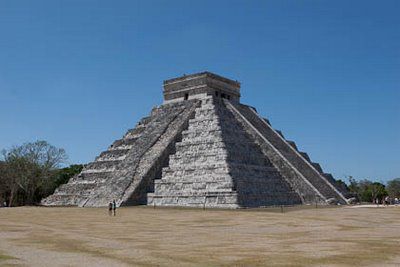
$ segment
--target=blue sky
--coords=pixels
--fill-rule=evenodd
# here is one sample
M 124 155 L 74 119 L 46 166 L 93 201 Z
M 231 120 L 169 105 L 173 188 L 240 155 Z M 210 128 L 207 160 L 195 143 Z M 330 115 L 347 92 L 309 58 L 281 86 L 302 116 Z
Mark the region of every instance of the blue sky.
M 71 163 L 87 163 L 132 127 L 156 105 L 162 102 L 162 81 L 179 75 L 207 70 L 240 81 L 242 85 L 242 102 L 253 106 L 289 139 L 294 141 L 328 172 L 332 172 L 339 179 L 346 175 L 383 181 L 400 176 L 400 1 L 147 1 L 76 1 L 72 0 L 26 1 L 2 0 L 0 7 L 0 149 L 39 139 L 66 149 Z

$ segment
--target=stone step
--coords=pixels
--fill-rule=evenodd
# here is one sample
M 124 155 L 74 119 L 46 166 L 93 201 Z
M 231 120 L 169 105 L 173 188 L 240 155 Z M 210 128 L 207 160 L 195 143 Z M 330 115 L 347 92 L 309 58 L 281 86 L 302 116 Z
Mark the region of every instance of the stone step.
M 110 161 L 119 160 L 123 160 L 126 156 L 130 149 L 115 149 L 111 150 L 108 150 L 101 153 L 96 159 L 96 161 L 107 161 L 112 160 Z
M 146 117 L 145 117 L 140 120 L 138 124 L 139 125 L 145 125 L 149 123 L 152 119 L 152 117 L 150 116 Z
M 251 176 L 245 177 L 233 177 L 233 178 L 229 175 L 225 175 L 218 176 L 214 174 L 213 176 L 199 176 L 195 177 L 193 176 L 183 177 L 185 178 L 174 176 L 168 176 L 161 179 L 155 179 L 155 185 L 157 188 L 157 190 L 160 189 L 159 185 L 170 184 L 205 184 L 203 185 L 209 184 L 213 186 L 224 185 L 220 188 L 225 188 L 228 186 L 236 189 L 239 188 L 243 188 L 243 190 L 248 190 L 244 188 L 254 188 L 251 190 L 262 191 L 272 191 L 270 190 L 282 192 L 292 191 L 290 187 L 283 181 L 281 177 L 276 176 L 274 177 L 270 177 L 263 175 L 257 174 L 252 177 Z M 206 190 L 209 190 L 208 186 Z
M 322 175 L 323 171 L 319 163 L 311 162 L 312 166 L 320 173 L 321 173 Z
M 85 170 L 85 171 L 90 172 L 97 172 L 95 171 L 105 172 L 114 171 L 117 167 L 117 165 L 122 161 L 118 160 L 114 160 L 116 161 L 98 161 L 92 162 L 86 165 Z
M 212 118 L 206 118 L 208 119 L 203 118 L 201 119 L 195 118 L 189 120 L 189 127 L 188 129 L 190 130 L 202 128 L 214 127 L 215 128 L 220 127 L 220 123 L 219 120 Z
M 248 171 L 253 173 L 251 174 L 258 173 L 267 174 L 272 175 L 279 174 L 275 167 L 271 166 L 263 165 L 254 165 L 243 163 L 229 163 L 230 171 L 230 173 L 235 174 L 239 174 L 243 172 L 244 171 Z
M 112 166 L 108 168 L 94 169 L 92 168 L 88 169 L 84 169 L 86 170 L 82 171 L 82 175 L 84 172 L 85 174 L 92 173 L 90 174 L 101 173 L 111 173 L 117 170 L 117 166 Z
M 181 146 L 179 150 L 177 150 L 175 154 L 170 156 L 176 159 L 186 157 L 209 156 L 224 155 L 233 159 L 244 158 L 256 159 L 267 160 L 266 158 L 260 156 L 254 148 L 248 147 L 242 147 L 242 144 L 232 144 L 229 148 L 223 147 L 214 147 L 210 146 L 208 150 L 206 146 L 198 146 L 194 147 L 190 146 Z
M 208 139 L 212 138 L 213 139 L 220 140 L 222 137 L 222 133 L 221 129 L 217 129 L 203 129 L 203 131 L 199 131 L 187 130 L 182 132 L 182 139 L 184 140 L 188 139 L 190 140 L 198 138 L 204 138 Z
M 247 193 L 257 193 L 272 194 L 270 195 L 277 194 L 285 194 L 288 192 L 293 191 L 286 185 L 281 183 L 281 179 L 277 178 L 273 179 L 264 179 L 258 178 L 260 179 L 251 179 L 244 181 L 237 181 L 236 183 L 236 187 L 238 192 Z
M 216 173 L 220 172 L 221 173 L 238 170 L 250 170 L 267 173 L 272 172 L 276 172 L 276 170 L 273 166 L 254 165 L 239 163 L 229 162 L 231 163 L 225 162 L 216 162 L 212 163 L 208 163 L 202 164 L 198 163 L 194 164 L 178 165 L 173 166 L 169 165 L 168 167 L 163 168 L 163 172 L 185 171 L 189 172 L 195 170 L 211 170 Z
M 188 129 L 184 131 L 184 134 L 189 136 L 187 137 L 193 137 L 190 135 L 187 135 L 193 133 L 196 137 L 197 136 L 202 133 L 215 132 L 221 131 L 226 135 L 236 135 L 241 129 L 239 126 L 234 123 L 230 121 L 227 121 L 219 123 L 220 124 L 213 123 L 209 121 L 201 122 L 203 123 L 196 122 L 196 124 L 193 124 L 189 123 L 189 127 Z
M 192 144 L 190 148 L 194 151 L 201 151 L 203 150 L 225 148 L 225 143 L 222 141 L 215 141 L 209 140 L 211 141 L 200 142 L 196 144 Z M 185 143 L 182 141 L 175 144 L 177 151 L 181 150 L 183 148 L 188 146 L 188 144 L 187 142 Z
M 170 196 L 171 197 L 176 196 L 180 196 L 180 197 L 184 196 L 189 197 L 197 197 L 195 198 L 202 197 L 208 197 L 227 196 L 233 196 L 231 195 L 237 196 L 237 192 L 235 191 L 226 192 L 216 191 L 204 192 L 200 192 L 196 191 L 198 192 L 190 192 L 190 194 L 186 194 L 185 192 L 178 192 L 180 193 L 176 195 L 164 194 L 160 194 L 152 193 L 148 194 L 149 196 L 154 197 L 164 196 L 166 197 Z
M 176 170 L 189 169 L 187 170 L 196 169 L 210 169 L 223 168 L 228 166 L 229 165 L 225 162 L 211 162 L 205 161 L 203 162 L 199 162 L 188 164 L 183 165 L 181 164 L 171 164 L 171 161 L 170 163 L 168 168 L 169 168 L 172 170 Z
M 332 182 L 336 181 L 334 178 L 332 174 L 328 173 L 323 173 L 324 177 L 325 177 Z
M 203 168 L 193 168 L 189 169 L 182 166 L 181 168 L 176 168 L 172 169 L 171 167 L 164 167 L 162 170 L 162 179 L 173 176 L 174 177 L 178 177 L 179 179 L 183 179 L 180 177 L 188 177 L 188 179 L 194 177 L 208 177 L 211 179 L 217 179 L 217 177 L 225 177 L 229 174 L 229 170 L 228 166 L 224 166 L 213 168 L 211 168 L 203 166 Z M 220 178 L 223 179 L 225 178 Z
M 220 154 L 204 156 L 198 155 L 195 153 L 191 155 L 187 155 L 182 157 L 178 154 L 172 155 L 170 157 L 169 164 L 171 167 L 177 165 L 184 165 L 200 163 L 199 164 L 206 162 L 220 162 L 225 161 L 228 157 L 227 155 L 222 153 Z
M 190 157 L 195 155 L 198 156 L 214 156 L 220 154 L 228 154 L 225 148 L 223 147 L 218 147 L 214 148 L 210 147 L 208 150 L 205 146 L 203 147 L 198 146 L 195 148 L 187 146 L 183 146 L 174 154 L 170 156 L 172 156 L 176 158 L 180 158 L 189 156 Z
M 167 174 L 160 179 L 156 179 L 154 183 L 172 183 L 179 182 L 188 181 L 196 183 L 205 182 L 222 182 L 220 183 L 232 181 L 232 178 L 229 173 L 215 173 L 211 172 L 210 174 L 206 175 L 200 173 L 199 175 L 192 174 L 188 175 L 182 176 L 177 175 L 178 171 L 173 173 Z
M 276 133 L 277 132 L 283 139 L 284 137 L 283 133 L 279 130 L 276 130 L 275 128 Z
M 119 150 L 117 149 L 130 149 L 135 143 L 138 139 L 139 138 L 123 138 L 125 139 L 120 139 L 115 141 L 110 147 L 110 149 L 111 151 L 111 147 L 113 149 Z
M 280 203 L 284 201 L 286 199 L 294 198 L 298 199 L 299 198 L 298 194 L 292 191 L 287 191 L 281 192 L 275 191 L 255 192 L 244 192 L 239 190 L 237 192 L 239 196 L 245 196 L 246 199 L 259 198 L 260 197 L 265 200 L 263 201 L 270 202 L 275 199 L 275 200 L 279 200 Z
M 196 114 L 194 120 L 193 118 L 194 122 L 203 121 L 211 121 L 218 122 L 220 117 L 215 114 L 209 115 L 203 114 L 199 113 L 201 114 Z
M 238 192 L 238 202 L 241 206 L 252 207 L 263 207 L 270 206 L 293 205 L 298 205 L 302 203 L 300 197 L 295 193 L 290 192 L 282 193 L 275 194 L 271 192 L 269 192 L 262 194 L 242 194 Z
M 209 140 L 205 140 L 201 142 L 195 143 L 190 143 L 190 141 L 182 140 L 182 142 L 176 143 L 176 155 L 189 155 L 194 153 L 198 153 L 200 155 L 215 154 L 226 150 L 228 154 L 258 154 L 259 149 L 253 143 L 249 143 L 243 140 L 243 142 L 231 141 L 219 141 L 213 142 Z
M 239 144 L 244 147 L 247 146 L 251 146 L 255 147 L 253 143 L 254 142 L 252 142 L 248 140 L 238 141 L 238 138 L 235 138 L 232 134 L 232 136 L 227 135 L 227 136 L 220 137 L 216 134 L 213 136 L 205 136 L 189 138 L 183 138 L 181 142 L 180 142 L 182 147 L 183 146 L 190 145 L 190 146 L 199 144 L 208 143 L 217 143 L 222 142 L 227 146 L 232 145 Z
M 97 182 L 99 183 L 70 183 L 62 185 L 57 189 L 56 188 L 55 194 L 62 195 L 71 195 L 88 196 L 91 194 L 92 190 L 102 185 L 102 183 Z
M 87 181 L 102 181 L 107 180 L 112 172 L 81 172 L 76 179 L 76 181 L 82 181 L 80 182 Z
M 221 152 L 222 153 L 207 155 L 200 155 L 197 153 L 188 154 L 183 155 L 179 153 L 170 156 L 169 165 L 172 167 L 178 165 L 197 164 L 197 163 L 201 164 L 210 162 L 211 163 L 216 162 L 220 162 L 225 161 L 229 163 L 245 164 L 254 165 L 259 165 L 264 166 L 269 164 L 268 160 L 253 154 L 243 155 L 245 154 L 235 153 L 236 154 L 231 153 Z
M 261 118 L 269 125 L 271 125 L 270 121 L 266 118 Z
M 181 143 L 184 145 L 192 145 L 205 143 L 222 142 L 223 142 L 223 140 L 221 136 L 216 135 L 214 136 L 203 136 L 192 138 L 186 138 L 183 136 Z
M 126 134 L 124 135 L 123 139 L 137 138 L 140 137 L 143 132 L 146 128 L 145 125 L 141 124 L 142 125 L 137 125 L 135 128 L 128 130 Z
M 290 145 L 296 150 L 298 150 L 296 143 L 293 141 L 288 141 L 287 139 L 287 141 L 289 144 Z
M 78 206 L 86 201 L 87 197 L 74 194 L 68 195 L 61 195 L 53 194 L 42 201 L 42 204 L 48 206 Z
M 237 200 L 237 196 L 236 192 L 224 192 L 224 193 L 205 195 L 207 196 L 185 195 L 177 196 L 163 195 L 157 196 L 159 195 L 148 194 L 148 205 L 161 206 L 177 206 L 190 207 L 225 208 L 230 209 L 234 208 L 238 208 Z
M 162 179 L 158 179 L 154 182 L 157 184 L 172 183 L 216 183 L 235 182 L 239 185 L 243 186 L 247 186 L 247 184 L 252 184 L 265 186 L 267 188 L 271 187 L 278 188 L 283 188 L 287 191 L 291 190 L 281 176 L 276 172 L 271 172 L 247 171 L 237 171 L 236 172 L 232 171 L 228 173 L 224 173 L 216 174 L 218 173 L 200 174 L 196 173 L 180 175 L 175 175 L 178 173 L 166 173 Z
M 311 162 L 311 160 L 307 153 L 305 152 L 299 152 L 300 155 L 309 162 Z
M 158 180 L 154 187 L 157 187 L 157 193 L 161 194 L 170 192 L 171 191 L 177 191 L 186 193 L 191 192 L 201 193 L 202 192 L 213 192 L 211 191 L 220 192 L 228 192 L 233 191 L 234 185 L 232 182 L 181 182 L 177 181 L 173 182 L 166 182 Z

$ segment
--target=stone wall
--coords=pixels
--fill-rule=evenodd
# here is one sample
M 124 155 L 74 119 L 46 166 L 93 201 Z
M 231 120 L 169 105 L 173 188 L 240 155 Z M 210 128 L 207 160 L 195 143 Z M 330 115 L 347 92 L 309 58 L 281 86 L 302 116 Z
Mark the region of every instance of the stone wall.
M 240 83 L 209 72 L 196 73 L 198 74 L 189 75 L 164 81 L 164 89 L 163 93 L 164 97 L 164 103 L 167 103 L 186 100 L 185 97 L 189 99 L 198 98 L 202 97 L 202 95 L 215 95 L 215 93 L 225 96 L 235 102 L 239 102 L 240 96 Z

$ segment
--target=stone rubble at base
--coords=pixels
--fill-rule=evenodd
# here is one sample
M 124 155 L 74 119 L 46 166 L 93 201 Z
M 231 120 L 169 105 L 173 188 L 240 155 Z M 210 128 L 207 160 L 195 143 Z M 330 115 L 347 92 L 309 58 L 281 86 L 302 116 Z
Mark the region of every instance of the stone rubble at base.
M 54 194 L 41 201 L 44 206 L 76 206 L 96 207 L 107 206 L 110 201 L 116 200 L 118 206 L 125 205 L 141 205 L 231 208 L 256 207 L 276 205 L 347 203 L 348 192 L 337 184 L 332 175 L 323 172 L 319 164 L 312 162 L 306 153 L 299 151 L 294 142 L 285 140 L 281 132 L 273 129 L 268 121 L 259 116 L 254 108 L 240 103 L 240 83 L 208 72 L 204 72 L 164 81 L 164 102 L 161 106 L 154 108 L 149 116 L 143 119 L 121 139 L 116 141 L 96 158 L 94 162 L 88 164 L 80 174 L 70 179 L 68 183 L 60 186 Z

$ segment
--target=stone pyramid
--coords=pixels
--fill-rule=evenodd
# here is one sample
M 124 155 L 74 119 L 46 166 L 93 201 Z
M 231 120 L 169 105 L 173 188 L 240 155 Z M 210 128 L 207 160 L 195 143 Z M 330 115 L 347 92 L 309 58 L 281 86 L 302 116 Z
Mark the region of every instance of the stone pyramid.
M 203 72 L 164 81 L 164 102 L 161 106 L 154 108 L 149 116 L 142 119 L 137 125 L 98 156 L 94 162 L 87 164 L 82 172 L 57 189 L 55 193 L 42 201 L 42 205 L 55 206 L 105 206 L 112 200 L 116 200 L 117 205 L 141 205 L 234 208 L 318 203 L 323 204 L 339 203 L 344 204 L 348 202 L 346 189 L 339 186 L 331 175 L 323 172 L 319 164 L 311 161 L 307 154 L 298 150 L 295 143 L 284 138 L 281 132 L 273 129 L 268 120 L 261 117 L 254 108 L 240 103 L 240 83 L 208 72 Z

